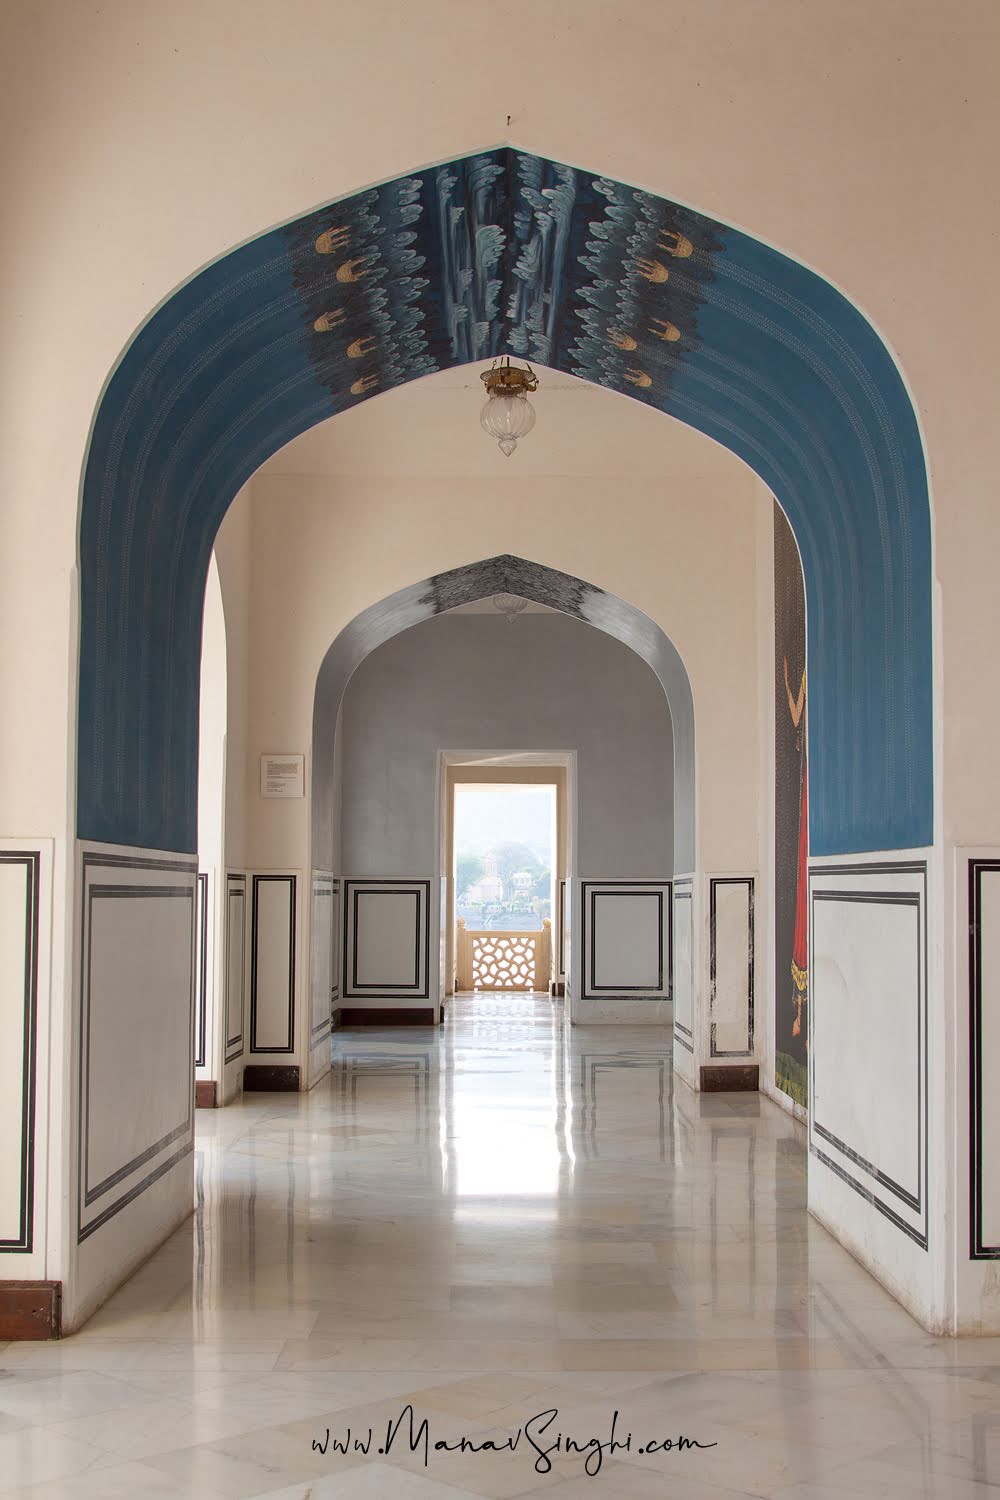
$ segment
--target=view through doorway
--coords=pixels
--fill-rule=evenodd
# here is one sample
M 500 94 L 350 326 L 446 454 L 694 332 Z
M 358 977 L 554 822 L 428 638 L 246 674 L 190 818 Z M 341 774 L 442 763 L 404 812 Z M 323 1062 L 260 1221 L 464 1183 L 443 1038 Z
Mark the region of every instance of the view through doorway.
M 556 784 L 475 783 L 455 785 L 455 913 L 473 927 L 502 932 L 542 929 L 543 921 L 553 916 L 556 861 Z
M 476 764 L 448 765 L 445 829 L 448 898 L 446 902 L 449 993 L 468 995 L 504 991 L 560 993 L 562 910 L 567 871 L 567 765 L 533 756 L 529 765 L 486 756 Z
M 556 784 L 500 783 L 456 784 L 454 791 L 454 889 L 456 928 L 457 991 L 548 990 L 551 982 L 551 919 L 554 908 L 557 837 Z

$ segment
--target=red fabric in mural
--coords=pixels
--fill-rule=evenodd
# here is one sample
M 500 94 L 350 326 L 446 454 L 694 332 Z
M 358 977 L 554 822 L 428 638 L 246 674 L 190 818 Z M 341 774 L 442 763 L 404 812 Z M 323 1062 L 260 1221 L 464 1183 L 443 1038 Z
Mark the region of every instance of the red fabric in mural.
M 807 871 L 808 851 L 808 780 L 806 762 L 803 754 L 797 875 L 796 909 L 792 961 L 792 973 L 798 995 L 803 998 L 806 992 L 808 964 L 807 930 L 808 912 Z M 797 1021 L 794 1034 L 798 1034 L 799 1026 Z

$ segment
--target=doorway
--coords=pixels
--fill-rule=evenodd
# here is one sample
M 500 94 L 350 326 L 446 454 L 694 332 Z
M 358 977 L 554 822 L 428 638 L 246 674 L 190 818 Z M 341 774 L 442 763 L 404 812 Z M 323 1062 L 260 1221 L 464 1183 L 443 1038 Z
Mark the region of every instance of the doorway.
M 498 990 L 548 991 L 552 982 L 552 915 L 555 905 L 557 819 L 556 784 L 457 782 L 453 789 L 454 859 L 453 880 L 456 939 L 455 992 Z
M 445 967 L 444 997 L 494 991 L 542 992 L 555 996 L 565 994 L 566 896 L 571 860 L 571 799 L 573 751 L 462 756 L 443 751 L 441 776 L 443 898 L 442 903 Z

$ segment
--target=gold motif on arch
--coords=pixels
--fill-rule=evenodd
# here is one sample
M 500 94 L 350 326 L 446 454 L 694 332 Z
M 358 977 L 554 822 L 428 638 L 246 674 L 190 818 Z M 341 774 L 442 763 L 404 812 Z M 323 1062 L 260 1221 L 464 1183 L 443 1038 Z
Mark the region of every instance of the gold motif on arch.
M 659 248 L 676 258 L 687 258 L 691 256 L 693 251 L 693 242 L 677 230 L 660 230 Z
M 330 254 L 345 249 L 349 242 L 350 236 L 349 230 L 342 226 L 334 226 L 321 233 L 315 241 L 316 252 L 320 254 Z
M 345 314 L 343 308 L 336 308 L 323 313 L 313 322 L 313 330 L 320 333 L 331 331 L 344 320 Z
M 646 257 L 637 257 L 634 263 L 636 271 L 652 284 L 662 284 L 668 281 L 670 271 L 660 261 Z
M 365 256 L 350 259 L 342 263 L 336 271 L 336 280 L 343 285 L 360 281 L 368 272 L 367 262 L 373 259 L 373 256 Z

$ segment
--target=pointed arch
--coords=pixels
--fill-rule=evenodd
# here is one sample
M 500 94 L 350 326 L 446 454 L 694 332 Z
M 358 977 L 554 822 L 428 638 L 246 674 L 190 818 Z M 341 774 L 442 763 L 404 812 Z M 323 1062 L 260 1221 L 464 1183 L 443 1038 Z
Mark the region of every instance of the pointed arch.
M 661 197 L 520 151 L 502 148 L 413 173 L 312 212 L 228 253 L 180 288 L 139 331 L 110 380 L 95 417 L 82 497 L 78 827 L 82 838 L 193 851 L 196 831 L 197 675 L 201 601 L 213 537 L 234 494 L 270 454 L 316 422 L 424 374 L 510 351 L 623 392 L 699 429 L 740 455 L 771 487 L 795 530 L 806 578 L 811 679 L 811 848 L 818 855 L 925 845 L 932 841 L 931 533 L 926 468 L 913 406 L 891 355 L 861 312 L 821 276 L 736 229 Z
M 349 678 L 369 653 L 402 631 L 453 608 L 504 593 L 514 594 L 594 626 L 634 650 L 650 667 L 663 687 L 671 717 L 674 749 L 674 870 L 682 872 L 695 868 L 695 733 L 693 699 L 688 672 L 675 646 L 658 625 L 634 605 L 571 575 L 513 555 L 501 555 L 451 570 L 406 587 L 362 611 L 338 635 L 326 653 L 318 674 L 314 700 L 312 756 L 313 778 L 312 824 L 314 865 L 328 866 L 334 814 L 332 764 L 334 737 L 340 706 Z

